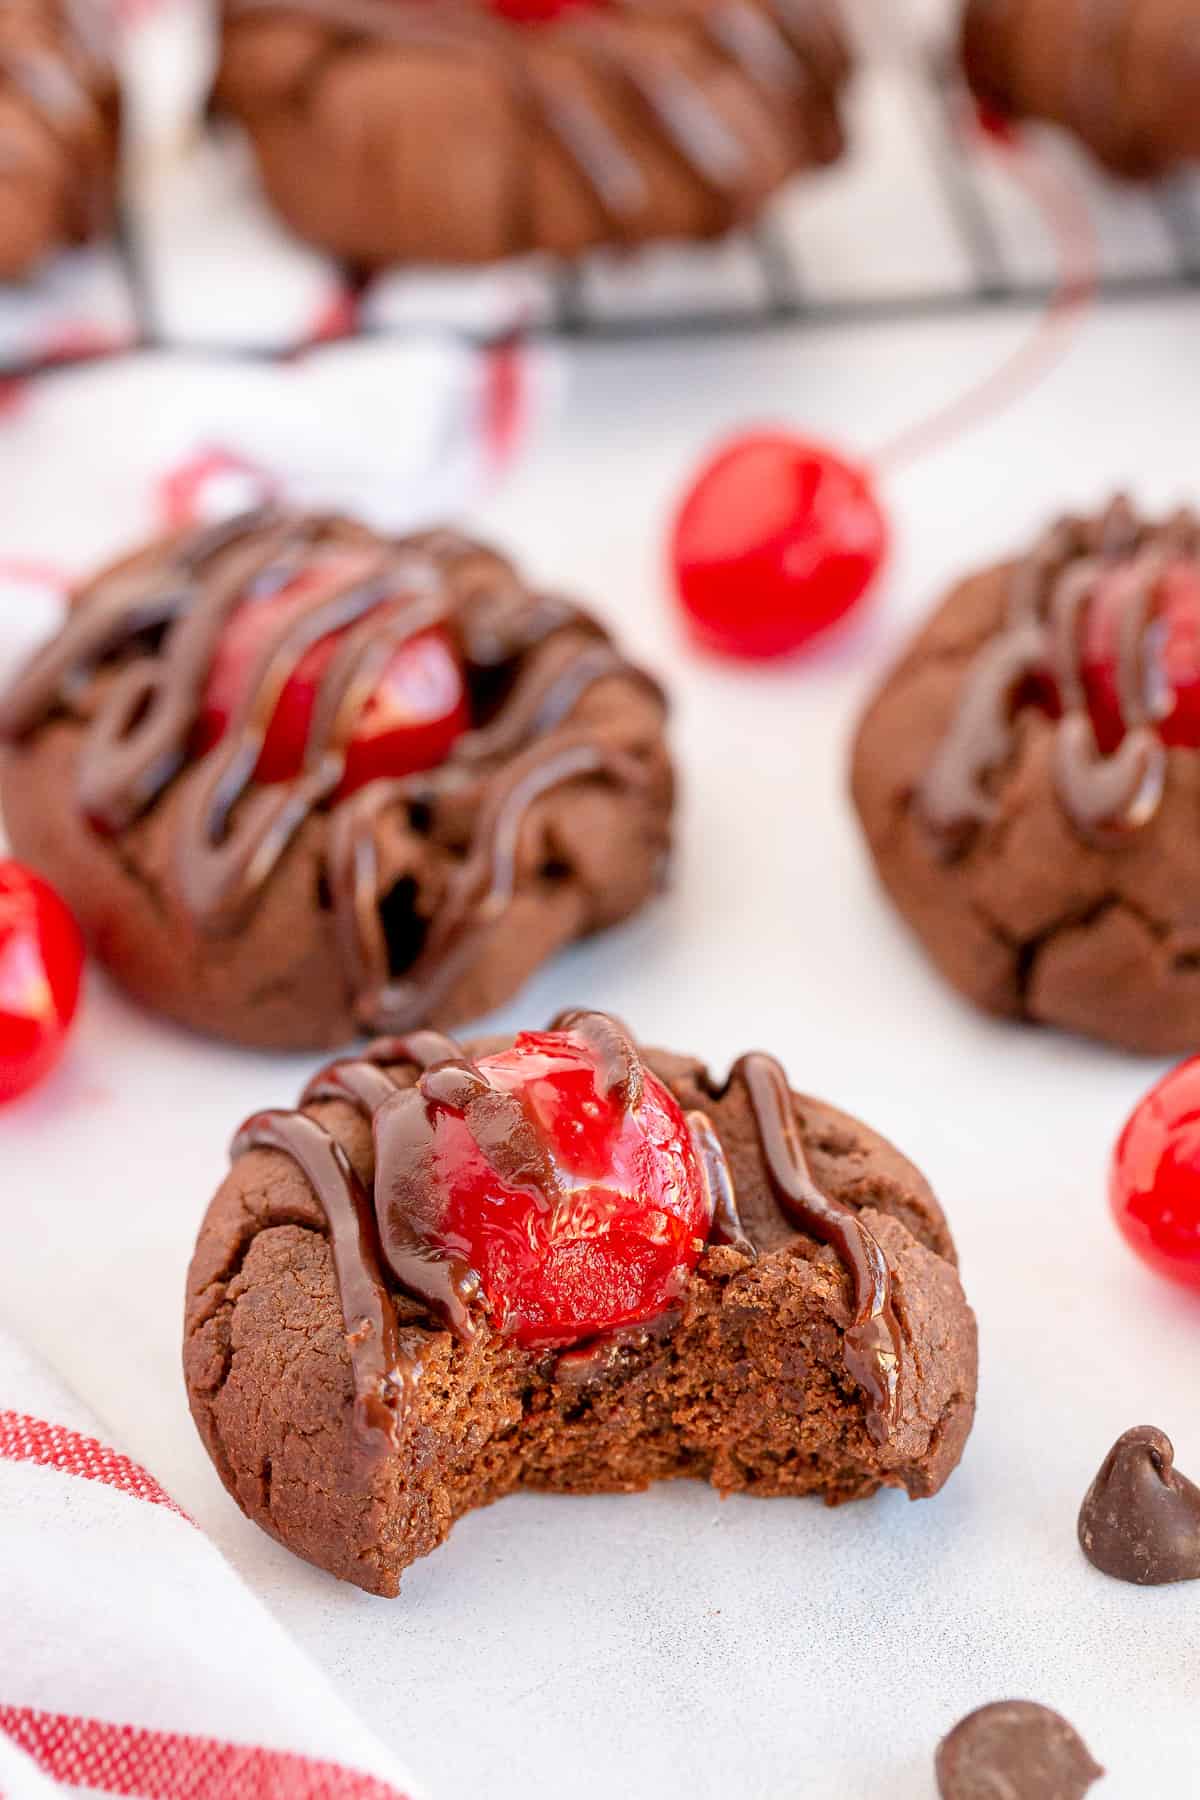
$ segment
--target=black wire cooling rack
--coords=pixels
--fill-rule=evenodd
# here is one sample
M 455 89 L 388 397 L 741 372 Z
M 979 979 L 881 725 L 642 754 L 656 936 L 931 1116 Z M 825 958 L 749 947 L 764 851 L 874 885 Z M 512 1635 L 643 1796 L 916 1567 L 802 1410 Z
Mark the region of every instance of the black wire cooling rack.
M 976 132 L 969 131 L 970 99 L 955 62 L 948 0 L 857 0 L 854 10 L 863 68 L 850 108 L 851 153 L 835 170 L 797 182 L 756 231 L 715 252 L 663 253 L 631 264 L 600 257 L 574 274 L 559 297 L 552 328 L 580 335 L 594 335 L 896 319 L 979 307 L 1042 304 L 1060 279 L 1059 252 L 1041 215 Z M 1106 299 L 1170 296 L 1200 285 L 1200 171 L 1183 171 L 1158 184 L 1135 187 L 1109 181 L 1063 133 L 1032 126 L 1024 137 L 1045 170 L 1085 208 L 1097 241 L 1099 293 Z
M 834 169 L 795 181 L 754 230 L 710 246 L 662 246 L 630 256 L 601 252 L 568 269 L 536 263 L 458 276 L 415 270 L 380 276 L 355 295 L 358 329 L 373 336 L 435 326 L 486 340 L 520 327 L 532 333 L 601 339 L 887 320 L 1044 301 L 1061 275 L 1057 250 L 1043 217 L 976 134 L 963 129 L 970 107 L 951 53 L 953 0 L 848 0 L 862 65 L 847 108 L 851 151 Z M 1047 170 L 1087 208 L 1097 245 L 1099 293 L 1104 299 L 1169 296 L 1200 286 L 1200 169 L 1145 188 L 1108 182 L 1064 134 L 1032 128 L 1027 136 Z M 286 354 L 308 342 L 287 318 L 260 320 L 252 340 L 202 331 L 173 304 L 169 245 L 156 242 L 154 216 L 140 215 L 130 207 L 106 274 L 127 343 L 252 355 Z M 246 161 L 243 145 L 209 139 L 190 153 Z M 213 279 L 227 250 L 219 216 L 204 221 L 211 247 Z M 4 304 L 0 297 L 0 364 L 10 371 L 31 365 L 4 345 Z M 85 331 L 81 345 L 54 343 L 53 361 L 90 354 Z

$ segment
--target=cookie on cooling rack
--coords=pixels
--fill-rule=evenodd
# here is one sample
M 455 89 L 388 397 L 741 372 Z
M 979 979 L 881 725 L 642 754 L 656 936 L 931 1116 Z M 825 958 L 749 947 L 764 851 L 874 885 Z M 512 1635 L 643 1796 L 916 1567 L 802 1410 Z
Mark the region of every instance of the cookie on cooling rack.
M 8 0 L 0 9 L 0 279 L 10 280 L 30 274 L 49 254 L 101 234 L 110 222 L 114 201 L 119 104 L 105 13 L 97 0 Z
M 968 0 L 963 23 L 963 54 L 967 76 L 978 96 L 991 107 L 1009 115 L 1044 119 L 1068 128 L 1116 173 L 1143 177 L 1184 161 L 1200 159 L 1200 65 L 1195 52 L 1197 16 L 1193 0 L 1010 0 Z
M 566 599 L 530 588 L 505 558 L 448 531 L 390 541 L 346 519 L 265 511 L 156 542 L 98 576 L 78 594 L 64 626 L 0 699 L 0 800 L 13 849 L 57 886 L 111 972 L 145 1003 L 214 1035 L 262 1046 L 332 1046 L 362 1033 L 469 1019 L 506 1000 L 541 962 L 574 938 L 625 918 L 657 891 L 668 855 L 673 779 L 663 737 L 665 702 L 657 683 L 623 657 L 597 620 Z
M 853 790 L 874 860 L 886 887 L 945 977 L 987 1011 L 1086 1033 L 1135 1051 L 1167 1055 L 1200 1047 L 1200 530 L 1192 512 L 1149 521 L 1120 498 L 1096 516 L 1063 518 L 1024 556 L 968 577 L 953 590 L 889 678 L 860 725 L 854 753 Z
M 832 0 L 411 0 L 225 0 L 222 51 L 214 100 L 248 130 L 269 197 L 296 232 L 355 265 L 369 267 L 398 262 L 473 264 L 538 250 L 571 256 L 596 245 L 713 237 L 751 219 L 788 175 L 836 159 L 842 144 L 838 105 L 851 64 Z
M 852 1501 L 889 1485 L 918 1498 L 935 1494 L 957 1464 L 974 1418 L 977 1340 L 944 1217 L 924 1178 L 879 1136 L 823 1103 L 795 1096 L 775 1059 L 754 1052 L 717 1083 L 696 1058 L 639 1048 L 616 1020 L 599 1013 L 569 1013 L 541 1032 L 464 1047 L 429 1032 L 373 1045 L 363 1058 L 331 1065 L 310 1083 L 297 1110 L 256 1114 L 236 1137 L 231 1171 L 204 1218 L 189 1277 L 184 1368 L 193 1415 L 224 1483 L 249 1517 L 306 1559 L 373 1592 L 395 1594 L 403 1569 L 443 1541 L 459 1516 L 523 1487 L 575 1493 L 634 1491 L 671 1476 L 707 1479 L 720 1491 Z

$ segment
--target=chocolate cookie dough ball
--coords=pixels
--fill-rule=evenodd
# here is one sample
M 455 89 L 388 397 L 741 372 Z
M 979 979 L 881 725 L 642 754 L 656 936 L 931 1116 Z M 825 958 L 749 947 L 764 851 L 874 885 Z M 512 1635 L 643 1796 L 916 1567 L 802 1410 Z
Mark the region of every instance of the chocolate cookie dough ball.
M 49 254 L 101 234 L 110 222 L 114 201 L 119 104 L 106 18 L 98 0 L 7 0 L 0 8 L 0 281 L 29 275 Z
M 860 725 L 853 756 L 853 793 L 881 880 L 944 976 L 986 1011 L 1085 1033 L 1135 1051 L 1166 1055 L 1200 1047 L 1200 659 L 1200 521 L 1190 511 L 1153 523 L 1119 499 L 1096 517 L 1060 520 L 1024 557 L 970 576 L 953 590 L 885 683 Z
M 77 597 L 64 626 L 0 700 L 0 801 L 14 850 L 51 880 L 74 909 L 101 960 L 144 1003 L 218 1037 L 261 1046 L 333 1046 L 364 1032 L 455 1022 L 493 1009 L 566 942 L 629 916 L 658 889 L 669 850 L 673 777 L 663 738 L 665 702 L 656 682 L 625 659 L 596 620 L 569 601 L 531 589 L 504 557 L 447 531 L 388 540 L 347 519 L 269 511 L 159 541 L 98 576 Z
M 579 1493 L 635 1491 L 672 1476 L 705 1479 L 720 1491 L 852 1501 L 888 1485 L 919 1499 L 936 1493 L 958 1462 L 974 1416 L 977 1331 L 959 1282 L 947 1223 L 924 1178 L 880 1137 L 827 1105 L 795 1095 L 774 1058 L 755 1052 L 717 1083 L 696 1058 L 639 1048 L 618 1021 L 598 1013 L 569 1013 L 545 1031 L 463 1047 L 428 1032 L 373 1045 L 363 1058 L 330 1066 L 309 1083 L 298 1111 L 256 1114 L 236 1137 L 232 1170 L 205 1216 L 189 1275 L 184 1362 L 192 1413 L 224 1484 L 250 1518 L 306 1559 L 373 1592 L 395 1594 L 404 1568 L 442 1542 L 463 1513 L 525 1487 Z
M 833 0 L 665 0 L 664 4 L 438 0 L 226 0 L 215 102 L 246 126 L 270 200 L 297 233 L 359 267 L 409 261 L 472 265 L 538 249 L 570 256 L 599 244 L 633 245 L 658 238 L 710 238 L 752 218 L 787 176 L 837 158 L 842 142 L 838 103 L 851 66 Z

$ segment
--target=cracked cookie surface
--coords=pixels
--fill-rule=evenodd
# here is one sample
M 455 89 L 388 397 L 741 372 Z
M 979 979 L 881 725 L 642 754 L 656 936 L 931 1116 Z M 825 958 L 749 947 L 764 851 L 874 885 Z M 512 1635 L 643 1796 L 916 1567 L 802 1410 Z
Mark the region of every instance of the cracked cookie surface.
M 971 576 L 956 587 L 917 637 L 872 702 L 858 729 L 852 760 L 852 793 L 878 875 L 939 970 L 968 999 L 989 1012 L 1091 1035 L 1136 1052 L 1168 1054 L 1194 1049 L 1200 1040 L 1200 753 L 1183 745 L 1161 749 L 1162 783 L 1153 810 L 1132 829 L 1097 836 L 1082 830 L 1063 799 L 1061 720 L 1037 705 L 1013 705 L 1003 757 L 983 774 L 987 805 L 956 843 L 931 827 L 921 796 L 960 716 L 982 658 L 1010 627 L 1013 588 L 1027 564 L 1007 562 Z
M 707 1480 L 720 1491 L 854 1500 L 889 1485 L 917 1498 L 935 1494 L 957 1464 L 973 1419 L 977 1365 L 975 1321 L 963 1295 L 945 1217 L 924 1178 L 894 1148 L 856 1121 L 817 1101 L 792 1095 L 789 1102 L 814 1182 L 867 1226 L 886 1261 L 902 1350 L 894 1416 L 882 1439 L 871 1430 L 869 1398 L 847 1371 L 845 1339 L 853 1314 L 850 1279 L 833 1250 L 789 1224 L 773 1193 L 761 1134 L 744 1084 L 716 1084 L 695 1058 L 647 1050 L 643 1059 L 689 1115 L 699 1108 L 710 1120 L 732 1176 L 746 1245 L 710 1241 L 669 1315 L 575 1352 L 526 1350 L 483 1327 L 464 1343 L 394 1284 L 390 1292 L 400 1350 L 421 1371 L 408 1390 L 398 1439 L 384 1453 L 365 1459 L 355 1432 L 355 1380 L 326 1217 L 300 1167 L 276 1149 L 239 1154 L 203 1222 L 188 1279 L 184 1367 L 192 1413 L 222 1481 L 249 1517 L 305 1558 L 373 1592 L 395 1594 L 404 1567 L 442 1542 L 462 1513 L 524 1487 L 567 1492 L 630 1492 L 674 1476 Z M 302 1110 L 333 1136 L 369 1193 L 376 1175 L 371 1124 L 343 1100 L 318 1100 Z M 415 1062 L 387 1065 L 392 1083 L 411 1088 L 421 1073 Z M 466 1051 L 481 1056 L 502 1046 L 491 1039 Z

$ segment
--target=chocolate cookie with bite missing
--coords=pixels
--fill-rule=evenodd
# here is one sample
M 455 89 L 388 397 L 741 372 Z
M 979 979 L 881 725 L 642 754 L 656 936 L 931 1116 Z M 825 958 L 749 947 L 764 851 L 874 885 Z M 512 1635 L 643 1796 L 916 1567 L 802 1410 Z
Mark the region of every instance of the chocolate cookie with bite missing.
M 30 274 L 49 254 L 97 236 L 108 227 L 113 212 L 119 123 L 119 97 L 106 17 L 98 0 L 8 0 L 0 9 L 0 279 L 9 280 Z
M 308 1560 L 375 1593 L 395 1594 L 403 1568 L 441 1543 L 463 1513 L 524 1487 L 579 1493 L 634 1491 L 672 1476 L 705 1479 L 721 1491 L 852 1501 L 889 1485 L 917 1498 L 935 1494 L 957 1463 L 974 1417 L 977 1339 L 943 1214 L 922 1176 L 879 1136 L 823 1103 L 797 1096 L 773 1057 L 751 1053 L 718 1083 L 695 1058 L 639 1048 L 620 1024 L 602 1013 L 569 1013 L 545 1031 L 463 1047 L 429 1032 L 374 1044 L 360 1059 L 333 1064 L 309 1083 L 298 1111 L 255 1114 L 235 1139 L 232 1170 L 206 1213 L 188 1278 L 184 1365 L 192 1413 L 223 1482 L 250 1518 Z
M 270 200 L 297 233 L 360 268 L 410 261 L 473 265 L 535 250 L 573 256 L 595 245 L 712 237 L 752 219 L 789 175 L 834 160 L 843 146 L 838 107 L 851 65 L 834 0 L 407 0 L 225 0 L 215 103 L 248 131 Z
M 1119 498 L 1097 516 L 1061 519 L 1025 556 L 970 576 L 953 590 L 885 683 L 860 725 L 853 757 L 853 792 L 879 875 L 943 975 L 987 1011 L 1086 1033 L 1135 1051 L 1167 1055 L 1200 1045 L 1200 833 L 1200 519 L 1188 511 L 1153 522 Z
M 1133 177 L 1154 175 L 1179 162 L 1200 159 L 1200 65 L 1195 54 L 1196 10 L 1192 0 L 967 0 L 963 23 L 963 59 L 969 82 L 983 102 L 1004 114 L 1048 120 L 1071 131 L 1115 173 Z
M 102 961 L 143 1002 L 211 1034 L 261 1046 L 334 1046 L 365 1032 L 449 1024 L 483 1013 L 511 995 L 540 963 L 572 939 L 627 917 L 657 891 L 668 855 L 673 779 L 663 737 L 665 702 L 657 683 L 623 657 L 598 621 L 568 600 L 532 589 L 499 554 L 445 530 L 393 541 L 343 518 L 268 511 L 157 541 L 96 577 L 76 598 L 64 626 L 0 699 L 0 800 L 14 851 L 51 880 L 75 910 Z

